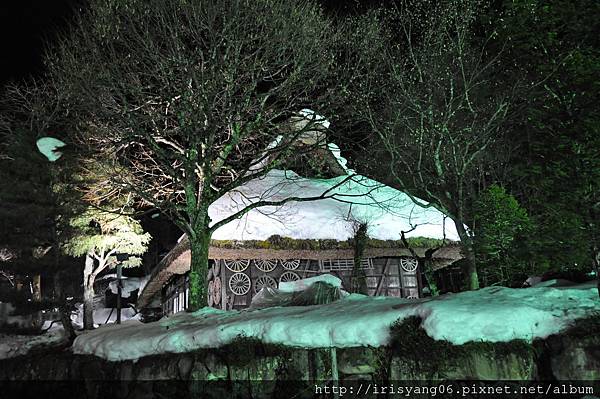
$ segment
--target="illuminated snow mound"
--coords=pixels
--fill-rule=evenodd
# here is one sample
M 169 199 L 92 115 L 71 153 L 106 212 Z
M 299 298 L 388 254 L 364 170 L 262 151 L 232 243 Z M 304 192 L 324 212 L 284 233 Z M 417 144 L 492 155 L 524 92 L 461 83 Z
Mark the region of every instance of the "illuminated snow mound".
M 108 308 L 100 307 L 93 310 L 94 325 L 99 326 L 105 324 L 115 323 L 117 318 L 117 312 L 116 308 Z M 83 305 L 79 303 L 80 304 L 76 304 L 76 311 L 71 316 L 71 320 L 75 328 L 79 329 L 83 328 Z M 137 311 L 130 307 L 125 307 L 121 309 L 121 321 L 132 320 L 140 320 L 140 315 Z
M 422 325 L 428 335 L 438 340 L 447 340 L 457 345 L 470 341 L 483 341 L 494 342 L 521 339 L 530 341 L 557 333 L 567 327 L 576 319 L 588 316 L 600 311 L 595 282 L 569 287 L 548 287 L 517 289 L 493 287 L 475 291 L 416 300 L 387 297 L 370 297 L 354 294 L 325 305 L 268 308 L 256 310 L 228 311 L 206 308 L 193 313 L 181 313 L 153 323 L 143 324 L 134 320 L 118 325 L 108 325 L 81 335 L 74 342 L 73 351 L 79 354 L 91 354 L 113 361 L 132 359 L 163 353 L 181 353 L 203 348 L 220 347 L 241 336 L 256 338 L 264 342 L 304 348 L 379 346 L 386 345 L 389 340 L 390 326 L 395 322 L 414 315 L 422 318 Z
M 146 278 L 130 277 L 122 277 L 122 285 L 121 296 L 124 298 L 129 298 L 132 292 L 136 290 L 139 290 L 145 279 Z M 114 280 L 109 283 L 109 288 L 113 294 L 118 294 L 118 280 Z
M 326 283 L 334 287 L 341 288 L 342 286 L 342 280 L 337 277 L 330 274 L 325 274 L 316 276 L 295 281 L 285 282 L 280 282 L 278 288 L 279 291 L 284 292 L 297 292 L 302 291 L 309 287 L 318 282 Z

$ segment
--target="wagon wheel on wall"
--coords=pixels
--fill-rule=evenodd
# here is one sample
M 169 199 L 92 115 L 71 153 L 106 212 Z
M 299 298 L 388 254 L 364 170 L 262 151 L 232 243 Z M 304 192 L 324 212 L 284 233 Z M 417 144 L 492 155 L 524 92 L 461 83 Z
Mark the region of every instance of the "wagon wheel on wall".
M 257 293 L 263 288 L 266 287 L 273 288 L 277 288 L 277 283 L 275 279 L 273 277 L 269 276 L 259 276 L 256 280 L 254 284 L 254 292 Z
M 228 283 L 230 289 L 235 295 L 240 296 L 247 294 L 250 288 L 251 282 L 250 284 L 250 279 L 246 274 L 242 273 L 236 273 L 231 276 L 229 280 L 229 285 Z
M 286 271 L 280 276 L 279 280 L 280 284 L 282 282 L 288 282 L 301 280 L 298 274 L 294 272 L 290 271 Z
M 410 273 L 415 272 L 418 266 L 418 262 L 417 259 L 413 258 L 401 258 L 400 261 L 401 268 L 406 272 Z
M 208 306 L 211 307 L 212 307 L 214 303 L 213 292 L 214 281 L 210 280 L 208 284 L 208 290 L 207 294 Z
M 219 305 L 221 301 L 221 290 L 222 286 L 220 277 L 215 277 L 213 281 L 212 292 L 213 300 L 215 305 Z
M 274 270 L 277 264 L 277 260 L 263 259 L 255 259 L 254 262 L 255 267 L 259 270 L 263 272 L 268 273 Z
M 236 260 L 224 260 L 225 266 L 231 271 L 237 273 L 242 272 L 248 268 L 250 262 L 249 259 L 238 259 Z
M 299 267 L 300 263 L 300 260 L 298 259 L 293 259 L 289 260 L 281 260 L 281 263 L 284 269 L 289 270 L 295 270 Z

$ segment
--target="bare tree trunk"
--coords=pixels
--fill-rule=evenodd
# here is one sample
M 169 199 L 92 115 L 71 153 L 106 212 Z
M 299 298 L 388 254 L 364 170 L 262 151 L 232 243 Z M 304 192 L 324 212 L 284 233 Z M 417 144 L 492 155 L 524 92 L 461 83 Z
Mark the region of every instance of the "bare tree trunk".
M 42 298 L 41 295 L 41 278 L 40 274 L 35 274 L 33 277 L 32 281 L 32 285 L 33 291 L 32 298 L 34 302 L 40 302 Z
M 467 286 L 469 290 L 475 290 L 479 289 L 478 272 L 477 273 L 476 261 L 473 246 L 472 237 L 467 232 L 462 222 L 455 220 L 454 221 L 457 231 L 461 241 L 461 249 L 465 258 L 465 272 L 467 280 Z
M 66 335 L 70 343 L 75 339 L 76 335 L 70 318 L 71 310 L 67 303 L 63 302 L 59 307 L 61 322 L 65 331 Z
M 589 220 L 591 221 L 589 224 L 589 228 L 592 233 L 591 240 L 592 243 L 591 248 L 591 253 L 597 281 L 597 291 L 600 298 L 600 236 L 598 232 L 598 225 L 592 221 L 598 220 L 597 210 L 596 207 L 600 206 L 600 203 L 595 203 L 597 204 L 589 209 Z
M 72 323 L 71 318 L 71 307 L 64 297 L 62 279 L 61 277 L 63 273 L 62 270 L 58 270 L 55 274 L 53 278 L 54 292 L 54 302 L 58 304 L 59 314 L 62 325 L 65 331 L 66 335 L 70 343 L 74 340 L 76 336 Z
M 53 276 L 53 296 L 54 300 L 58 302 L 62 302 L 64 295 L 63 290 L 63 286 L 61 282 L 63 277 L 62 276 L 62 270 L 58 270 Z
M 117 283 L 118 285 L 116 307 L 117 305 L 117 311 L 116 324 L 121 324 L 121 310 L 122 304 L 121 306 L 122 286 L 122 265 L 119 263 L 117 267 Z
M 351 292 L 366 295 L 368 294 L 365 271 L 362 267 L 363 254 L 367 244 L 367 228 L 366 224 L 362 224 L 355 230 L 354 241 L 354 264 L 352 269 Z
M 37 303 L 41 302 L 41 278 L 40 274 L 33 275 L 31 283 L 32 301 Z M 42 322 L 42 315 L 40 311 L 35 311 L 33 315 L 32 322 L 32 326 L 35 328 L 41 328 L 43 323 Z
M 597 287 L 599 298 L 600 296 L 600 247 L 594 247 L 593 250 L 593 259 L 595 270 L 597 282 Z
M 94 259 L 91 253 L 87 253 L 85 261 L 84 273 L 83 294 L 83 315 L 84 329 L 89 330 L 94 329 L 93 311 L 93 307 L 94 291 L 93 287 L 94 279 L 92 274 L 93 272 L 93 267 Z
M 331 374 L 332 384 L 334 388 L 339 386 L 339 376 L 337 356 L 337 349 L 334 345 L 330 348 L 331 364 Z M 334 393 L 333 397 L 335 398 L 339 398 L 339 391 L 334 391 Z
M 189 310 L 194 311 L 206 306 L 208 302 L 208 282 L 206 277 L 208 273 L 209 261 L 209 248 L 211 236 L 207 229 L 195 234 L 195 237 L 189 237 L 190 241 L 191 261 L 189 291 L 190 295 L 189 300 Z

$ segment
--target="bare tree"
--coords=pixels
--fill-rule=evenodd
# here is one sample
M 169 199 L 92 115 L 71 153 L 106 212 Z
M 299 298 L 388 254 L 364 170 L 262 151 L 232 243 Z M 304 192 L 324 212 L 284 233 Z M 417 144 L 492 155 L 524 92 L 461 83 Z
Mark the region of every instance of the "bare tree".
M 354 105 L 353 110 L 359 121 L 373 132 L 374 145 L 369 148 L 370 158 L 363 162 L 366 166 L 360 171 L 410 194 L 417 203 L 436 208 L 453 218 L 467 262 L 468 287 L 475 290 L 479 286 L 473 246 L 472 204 L 478 193 L 494 171 L 506 167 L 504 154 L 510 149 L 502 146 L 503 128 L 511 105 L 512 87 L 496 80 L 494 73 L 498 65 L 498 58 L 487 53 L 484 38 L 475 38 L 473 26 L 476 16 L 477 4 L 463 0 L 436 4 L 421 1 L 418 5 L 401 2 L 392 18 L 386 19 L 397 33 L 378 31 L 378 25 L 373 25 L 365 51 L 379 53 L 379 69 L 374 73 L 366 73 L 350 92 Z
M 220 197 L 284 164 L 287 158 L 323 143 L 323 121 L 313 113 L 299 113 L 306 107 L 322 111 L 335 99 L 335 87 L 340 84 L 334 76 L 337 31 L 318 7 L 306 0 L 152 1 L 95 0 L 60 46 L 47 56 L 51 82 L 60 90 L 68 92 L 71 132 L 79 143 L 102 159 L 103 175 L 108 177 L 108 184 L 97 186 L 90 199 L 101 201 L 113 195 L 130 195 L 145 206 L 160 210 L 187 234 L 191 245 L 190 302 L 192 310 L 206 304 L 206 276 L 208 265 L 208 249 L 212 232 L 256 207 L 308 199 L 294 197 L 275 202 L 257 201 L 220 220 L 210 220 L 208 207 Z

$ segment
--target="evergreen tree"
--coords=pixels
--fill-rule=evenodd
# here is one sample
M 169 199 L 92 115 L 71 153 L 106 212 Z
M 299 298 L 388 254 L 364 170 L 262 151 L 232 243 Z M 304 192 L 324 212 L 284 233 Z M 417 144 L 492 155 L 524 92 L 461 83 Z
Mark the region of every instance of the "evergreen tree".
M 68 113 L 62 98 L 52 85 L 46 82 L 37 82 L 8 87 L 1 100 L 5 112 L 0 119 L 1 132 L 4 145 L 0 154 L 0 175 L 5 183 L 0 188 L 2 227 L 0 244 L 4 250 L 14 256 L 2 265 L 10 265 L 16 273 L 44 273 L 55 285 L 55 305 L 59 306 L 65 315 L 69 311 L 61 287 L 63 278 L 68 275 L 66 268 L 73 267 L 72 260 L 64 255 L 77 257 L 86 256 L 83 281 L 84 295 L 84 323 L 87 329 L 93 326 L 92 315 L 93 285 L 95 277 L 107 268 L 115 265 L 115 253 L 138 255 L 144 252 L 150 238 L 149 234 L 144 234 L 137 221 L 124 214 L 121 208 L 114 209 L 112 213 L 100 211 L 95 205 L 106 201 L 102 194 L 112 188 L 106 186 L 105 176 L 100 173 L 99 160 L 82 153 L 77 153 L 74 146 L 64 149 L 65 154 L 51 151 L 44 143 L 61 142 L 55 138 L 63 128 Z M 139 264 L 139 257 L 133 257 L 123 264 L 134 267 Z M 69 316 L 62 317 L 67 331 L 72 331 Z M 115 196 L 122 201 L 123 197 Z
M 148 233 L 144 233 L 138 221 L 122 213 L 112 213 L 93 208 L 89 208 L 82 213 L 73 217 L 69 221 L 69 238 L 63 243 L 63 250 L 68 254 L 75 257 L 85 256 L 85 265 L 83 275 L 84 299 L 83 304 L 85 329 L 94 329 L 93 313 L 94 283 L 97 276 L 105 270 L 117 265 L 117 255 L 122 254 L 130 255 L 127 260 L 119 262 L 125 267 L 134 267 L 142 264 L 139 256 L 144 254 L 151 238 Z
M 50 132 L 60 124 L 60 118 L 54 118 L 51 124 L 47 118 L 49 109 L 55 109 L 57 98 L 47 95 L 46 87 L 27 82 L 20 87 L 12 86 L 7 87 L 0 98 L 0 107 L 3 111 L 0 115 L 0 201 L 0 249 L 6 255 L 0 263 L 0 268 L 18 276 L 31 276 L 34 284 L 34 299 L 44 299 L 44 303 L 39 305 L 28 302 L 30 311 L 39 310 L 41 305 L 60 307 L 65 330 L 73 332 L 68 314 L 70 310 L 67 305 L 65 288 L 69 285 L 72 265 L 70 259 L 60 252 L 61 232 L 60 222 L 69 215 L 68 206 L 73 196 L 62 189 L 70 173 L 63 158 L 59 165 L 53 164 L 38 150 L 37 143 L 39 138 Z M 42 292 L 42 282 L 53 288 L 53 292 Z M 52 298 L 52 304 L 46 302 Z
M 12 254 L 0 267 L 11 268 L 15 272 L 23 275 L 40 272 L 40 267 L 51 265 L 52 261 L 51 251 L 56 241 L 55 223 L 59 213 L 55 194 L 52 190 L 53 177 L 49 170 L 46 159 L 36 150 L 35 138 L 21 131 L 12 136 L 4 135 L 3 140 L 4 146 L 0 160 L 0 201 L 1 205 L 0 210 L 0 247 Z
M 535 0 L 518 0 L 504 3 L 496 16 L 498 40 L 507 44 L 503 58 L 507 75 L 513 75 L 518 65 L 518 73 L 525 73 L 532 84 L 523 100 L 524 107 L 519 119 L 514 121 L 509 140 L 519 144 L 511 160 L 511 175 L 507 184 L 527 209 L 536 228 L 531 235 L 532 259 L 539 269 L 588 269 L 599 266 L 600 188 L 600 112 L 596 102 L 600 96 L 600 37 L 597 33 L 600 29 L 600 2 L 589 0 L 575 2 L 564 0 L 539 1 Z
M 44 96 L 44 90 L 41 86 L 30 84 L 23 84 L 26 88 L 11 86 L 7 87 L 0 97 L 0 139 L 0 190 L 0 247 L 13 254 L 10 264 L 6 262 L 5 266 L 11 265 L 20 273 L 26 274 L 36 269 L 38 274 L 41 266 L 50 267 L 54 261 L 57 238 L 56 223 L 61 212 L 61 193 L 56 191 L 56 185 L 62 178 L 58 170 L 49 166 L 48 159 L 38 151 L 37 141 L 49 128 L 45 120 L 46 110 L 53 105 L 50 98 L 46 104 L 39 100 Z
M 474 248 L 481 266 L 481 277 L 485 285 L 499 284 L 504 285 L 520 285 L 532 271 L 530 267 L 532 263 L 527 259 L 529 252 L 524 244 L 531 229 L 531 224 L 526 211 L 522 208 L 514 197 L 506 192 L 504 188 L 496 185 L 492 185 L 480 195 L 475 205 L 475 223 L 477 234 L 474 240 Z

